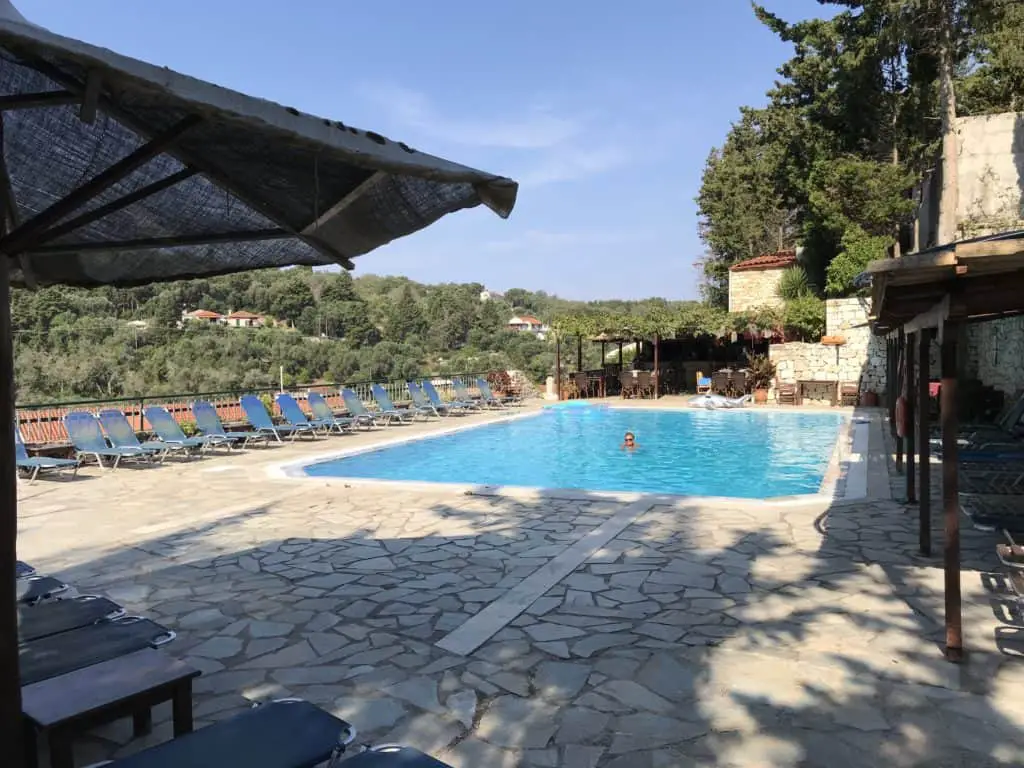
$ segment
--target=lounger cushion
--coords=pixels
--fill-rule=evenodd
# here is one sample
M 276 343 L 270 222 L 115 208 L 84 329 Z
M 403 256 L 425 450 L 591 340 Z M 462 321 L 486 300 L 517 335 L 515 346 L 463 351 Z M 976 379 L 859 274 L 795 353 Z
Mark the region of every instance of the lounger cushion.
M 67 585 L 60 581 L 51 577 L 33 577 L 16 579 L 16 598 L 19 603 L 32 603 L 61 592 L 67 589 Z
M 162 638 L 166 638 L 170 634 L 166 628 L 152 621 L 144 619 L 136 622 L 103 622 L 19 644 L 19 660 L 22 684 L 26 685 L 68 673 L 152 646 Z
M 273 702 L 114 762 L 105 768 L 220 768 L 228 766 L 243 768 L 310 768 L 328 759 L 337 746 L 342 735 L 351 728 L 348 724 L 312 704 L 303 701 Z
M 379 752 L 371 751 L 364 752 L 347 759 L 341 765 L 347 768 L 452 768 L 449 765 L 414 749 L 403 747 L 394 751 Z
M 98 597 L 90 599 L 72 599 L 55 601 L 35 606 L 19 605 L 18 618 L 19 641 L 23 643 L 49 636 L 91 625 L 123 610 L 119 605 L 105 598 Z

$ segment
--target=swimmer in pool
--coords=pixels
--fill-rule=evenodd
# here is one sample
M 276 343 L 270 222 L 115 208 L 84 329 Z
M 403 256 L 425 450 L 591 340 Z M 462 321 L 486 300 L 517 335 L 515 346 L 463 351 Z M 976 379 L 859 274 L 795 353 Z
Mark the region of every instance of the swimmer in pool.
M 636 449 L 638 446 L 635 439 L 635 435 L 631 432 L 626 432 L 624 438 L 623 442 L 620 447 L 621 450 L 627 450 L 631 451 Z

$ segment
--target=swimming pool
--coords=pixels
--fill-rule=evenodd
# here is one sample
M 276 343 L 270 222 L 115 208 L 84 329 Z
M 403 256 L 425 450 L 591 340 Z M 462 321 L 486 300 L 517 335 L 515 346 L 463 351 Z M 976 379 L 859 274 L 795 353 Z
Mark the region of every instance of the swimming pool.
M 309 476 L 586 490 L 748 498 L 762 498 L 818 493 L 845 418 L 842 414 L 744 411 L 666 410 L 589 406 L 545 408 L 538 414 L 414 440 L 305 466 L 302 471 Z M 625 431 L 635 432 L 638 446 L 634 453 L 619 449 Z

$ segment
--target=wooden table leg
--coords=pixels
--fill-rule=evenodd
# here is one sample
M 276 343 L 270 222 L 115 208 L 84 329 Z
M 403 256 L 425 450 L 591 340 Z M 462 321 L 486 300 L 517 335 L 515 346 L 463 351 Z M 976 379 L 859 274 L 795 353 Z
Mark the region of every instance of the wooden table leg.
M 148 706 L 133 713 L 133 734 L 136 738 L 151 734 L 153 725 L 152 720 L 152 710 Z
M 175 688 L 172 699 L 173 727 L 175 738 L 193 731 L 192 688 L 192 681 L 189 679 L 181 683 Z
M 48 737 L 50 764 L 51 768 L 74 768 L 73 743 L 71 734 L 58 727 L 50 729 Z

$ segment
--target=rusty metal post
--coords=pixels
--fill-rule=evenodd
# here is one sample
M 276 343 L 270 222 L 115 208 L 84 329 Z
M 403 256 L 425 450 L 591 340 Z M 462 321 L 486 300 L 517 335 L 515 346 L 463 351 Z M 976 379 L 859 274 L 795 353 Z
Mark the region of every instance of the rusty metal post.
M 561 342 L 560 335 L 556 332 L 555 336 L 556 344 L 556 350 L 555 373 L 557 398 L 558 402 L 562 400 L 562 383 L 561 360 Z
M 957 663 L 963 659 L 958 482 L 957 353 L 957 324 L 948 322 L 942 332 L 941 357 L 941 383 L 942 467 L 942 486 L 944 529 L 945 620 L 946 638 L 946 659 Z
M 915 369 L 915 343 L 921 335 L 920 331 L 918 334 L 907 334 L 904 354 L 905 366 L 906 420 L 905 442 L 906 450 L 906 499 L 908 503 L 916 503 L 915 472 L 915 452 L 917 448 L 915 438 L 915 416 L 916 396 Z
M 919 357 L 918 399 L 919 501 L 919 552 L 924 556 L 931 556 L 931 520 L 930 441 L 930 351 L 931 331 L 923 330 L 919 335 L 918 351 Z
M 654 399 L 659 399 L 659 394 L 660 375 L 659 366 L 659 352 L 660 342 L 659 335 L 655 333 L 653 341 L 654 373 L 653 391 L 654 395 Z

